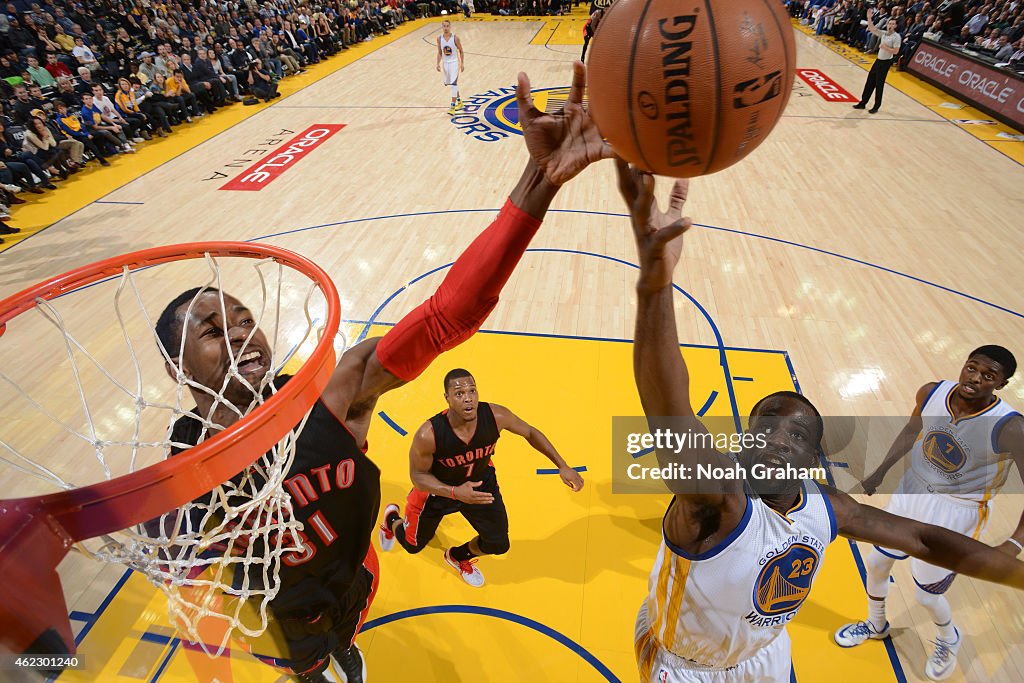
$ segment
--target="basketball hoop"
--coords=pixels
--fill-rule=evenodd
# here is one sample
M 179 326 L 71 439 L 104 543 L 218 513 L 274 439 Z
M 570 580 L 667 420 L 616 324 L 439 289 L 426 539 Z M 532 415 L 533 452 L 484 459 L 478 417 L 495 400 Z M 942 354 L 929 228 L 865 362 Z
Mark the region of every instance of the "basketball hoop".
M 0 302 L 0 350 L 7 356 L 44 343 L 43 334 L 57 332 L 61 356 L 39 368 L 0 367 L 0 385 L 14 390 L 3 400 L 22 429 L 0 435 L 0 470 L 21 494 L 41 481 L 57 492 L 0 501 L 0 614 L 2 647 L 11 653 L 73 653 L 74 643 L 57 566 L 74 544 L 101 538 L 87 554 L 139 570 L 168 595 L 171 621 L 190 640 L 203 645 L 196 626 L 202 619 L 220 619 L 229 628 L 216 653 L 223 651 L 232 630 L 255 636 L 267 628 L 267 605 L 276 594 L 282 555 L 303 549 L 283 482 L 294 455 L 295 443 L 308 415 L 332 376 L 341 309 L 336 289 L 325 271 L 308 259 L 276 246 L 235 242 L 205 242 L 153 248 L 101 261 L 42 282 Z M 165 348 L 154 331 L 152 309 L 165 306 L 180 291 L 204 282 L 201 291 L 215 291 L 224 312 L 225 288 L 244 301 L 250 292 L 237 290 L 248 281 L 264 295 L 252 331 L 273 319 L 270 368 L 256 387 L 238 374 L 239 361 L 253 333 L 235 354 L 224 330 L 231 365 L 224 382 L 240 380 L 252 391 L 251 405 L 236 409 L 238 420 L 222 426 L 191 412 L 191 390 L 205 390 L 225 404 L 224 387 L 201 387 L 178 371 L 177 386 L 165 375 L 180 351 Z M 112 324 L 96 345 L 81 341 L 76 326 L 91 331 L 102 324 L 79 293 L 89 287 L 112 290 L 119 331 Z M 87 459 L 67 450 L 74 443 L 85 443 L 99 465 L 98 482 L 77 483 L 57 466 L 70 461 L 76 473 Z M 202 423 L 199 444 L 173 444 L 184 451 L 170 458 L 171 423 L 186 416 Z M 69 409 L 46 404 L 56 380 L 48 376 L 66 366 L 72 373 L 60 389 L 74 395 L 81 405 Z M 287 362 L 309 353 L 290 381 L 274 382 Z M 242 623 L 241 603 L 258 609 L 257 622 Z M 289 316 L 296 318 L 301 335 L 284 334 Z M 145 277 L 159 294 L 142 295 L 138 282 Z M 165 385 L 172 399 L 152 396 Z M 242 268 L 235 283 L 226 271 Z M 134 301 L 140 310 L 126 310 L 125 301 Z M 108 403 L 116 414 L 103 412 Z

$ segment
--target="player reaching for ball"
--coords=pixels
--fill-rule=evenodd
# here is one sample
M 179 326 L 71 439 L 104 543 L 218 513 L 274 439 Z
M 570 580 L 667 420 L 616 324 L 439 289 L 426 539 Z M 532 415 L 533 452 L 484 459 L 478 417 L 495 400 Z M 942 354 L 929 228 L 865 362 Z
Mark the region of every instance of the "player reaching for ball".
M 534 107 L 526 74 L 518 75 L 517 99 L 530 158 L 521 177 L 496 219 L 460 255 L 435 293 L 380 338 L 367 339 L 344 352 L 297 442 L 293 464 L 287 475 L 288 489 L 309 494 L 293 496 L 295 518 L 303 523 L 309 537 L 301 551 L 282 557 L 279 591 L 269 607 L 285 638 L 283 655 L 263 659 L 300 682 L 322 683 L 331 660 L 337 658 L 350 683 L 362 683 L 365 667 L 355 640 L 377 589 L 377 561 L 369 540 L 377 519 L 380 496 L 380 469 L 366 454 L 368 429 L 378 397 L 418 377 L 436 357 L 472 336 L 498 302 L 499 294 L 541 223 L 559 187 L 594 162 L 612 155 L 582 105 L 586 67 L 576 62 L 571 91 L 564 111 L 551 115 Z M 197 407 L 174 423 L 172 442 L 195 445 L 205 431 L 195 414 L 224 427 L 236 423 L 253 398 L 240 379 L 258 387 L 273 366 L 268 339 L 255 325 L 255 318 L 240 300 L 207 287 L 186 291 L 168 304 L 157 324 L 157 335 L 170 357 L 166 371 L 177 382 L 179 373 L 186 377 Z M 350 485 L 332 486 L 327 470 L 345 465 Z M 227 402 L 213 402 L 220 387 Z
M 443 74 L 444 84 L 451 87 L 451 103 L 448 113 L 452 114 L 463 106 L 459 95 L 458 84 L 459 75 L 464 71 L 464 53 L 460 39 L 451 30 L 451 24 L 450 20 L 443 20 L 442 25 L 442 32 L 438 37 L 437 42 L 438 48 L 436 69 Z
M 877 544 L 957 572 L 1024 590 L 1024 564 L 1003 552 L 946 529 L 897 516 L 857 502 L 845 494 L 808 479 L 754 480 L 730 479 L 697 488 L 685 481 L 669 482 L 674 496 L 662 521 L 662 539 L 649 582 L 649 593 L 639 612 L 635 628 L 635 650 L 642 681 L 654 683 L 777 683 L 791 679 L 791 655 L 786 626 L 802 606 L 820 569 L 826 547 L 837 535 Z M 654 178 L 618 160 L 619 185 L 630 211 L 640 261 L 633 372 L 650 428 L 708 434 L 691 406 L 688 370 L 680 353 L 673 301 L 672 276 L 682 252 L 684 234 L 693 224 L 680 215 L 689 190 L 686 181 L 676 182 L 666 213 L 659 211 L 653 195 Z M 748 429 L 756 445 L 738 455 L 738 463 L 751 473 L 753 466 L 815 468 L 824 426 L 820 414 L 809 400 L 794 392 L 778 392 L 762 398 L 752 409 Z M 700 465 L 734 469 L 735 461 L 715 449 L 693 448 L 679 452 L 657 451 L 659 466 L 683 465 L 695 472 Z

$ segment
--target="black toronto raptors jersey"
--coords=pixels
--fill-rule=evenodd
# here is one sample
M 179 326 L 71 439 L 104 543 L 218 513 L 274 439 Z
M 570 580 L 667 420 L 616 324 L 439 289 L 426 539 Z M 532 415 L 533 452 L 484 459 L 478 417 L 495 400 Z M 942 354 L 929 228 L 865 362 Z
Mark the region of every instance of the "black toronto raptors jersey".
M 457 486 L 469 481 L 482 481 L 494 471 L 490 466 L 490 461 L 495 449 L 495 445 L 500 435 L 493 412 L 489 404 L 481 401 L 478 406 L 476 429 L 471 440 L 467 444 L 454 432 L 448 420 L 446 410 L 429 419 L 434 431 L 435 447 L 431 472 L 439 481 L 452 486 Z
M 281 589 L 270 606 L 279 617 L 319 613 L 320 609 L 336 604 L 356 577 L 369 548 L 371 535 L 379 511 L 380 495 L 380 470 L 365 454 L 346 427 L 319 399 L 314 406 L 296 444 L 294 461 L 285 480 L 284 490 L 291 496 L 294 518 L 304 524 L 301 535 L 305 551 L 283 555 L 280 573 Z M 172 442 L 195 444 L 200 434 L 200 422 L 184 416 L 176 422 L 172 431 Z M 280 388 L 290 377 L 282 377 L 275 381 Z M 249 578 L 252 582 L 260 572 L 252 571 Z M 172 453 L 181 452 L 181 448 L 173 448 Z

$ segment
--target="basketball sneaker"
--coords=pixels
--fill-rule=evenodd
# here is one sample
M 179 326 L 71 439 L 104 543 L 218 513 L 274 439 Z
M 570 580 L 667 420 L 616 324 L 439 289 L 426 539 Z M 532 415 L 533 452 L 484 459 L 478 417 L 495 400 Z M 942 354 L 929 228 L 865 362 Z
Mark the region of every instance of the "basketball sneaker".
M 958 631 L 955 628 L 957 637 L 955 642 L 949 643 L 937 638 L 932 642 L 935 647 L 925 666 L 925 674 L 930 680 L 941 681 L 950 677 L 955 672 L 958 651 L 962 640 Z
M 329 660 L 327 668 L 320 672 L 316 673 L 294 674 L 290 677 L 300 683 L 340 683 L 337 673 L 332 670 L 334 664 L 333 660 Z
M 364 683 L 367 679 L 367 671 L 365 661 L 362 652 L 356 644 L 354 644 L 346 650 L 336 650 L 331 656 L 333 660 L 341 670 L 343 677 L 341 683 Z
M 850 648 L 860 645 L 870 639 L 882 640 L 889 637 L 889 624 L 887 621 L 882 631 L 877 631 L 873 625 L 868 621 L 863 621 L 845 625 L 838 630 L 834 635 L 834 640 L 839 647 Z
M 396 537 L 392 527 L 393 519 L 399 517 L 399 507 L 395 504 L 389 504 L 385 507 L 383 521 L 379 529 L 379 544 L 383 552 L 389 552 L 394 546 L 396 542 Z
M 450 115 L 455 113 L 457 108 L 455 104 L 452 104 L 449 109 L 447 113 Z
M 484 583 L 484 577 L 481 571 L 475 566 L 477 559 L 462 561 L 455 560 L 451 555 L 451 550 L 450 548 L 444 552 L 444 559 L 446 563 L 458 572 L 463 580 L 472 587 L 482 587 Z
M 460 96 L 460 98 L 458 98 L 456 102 L 455 107 L 456 110 L 460 110 L 464 108 L 464 104 Z

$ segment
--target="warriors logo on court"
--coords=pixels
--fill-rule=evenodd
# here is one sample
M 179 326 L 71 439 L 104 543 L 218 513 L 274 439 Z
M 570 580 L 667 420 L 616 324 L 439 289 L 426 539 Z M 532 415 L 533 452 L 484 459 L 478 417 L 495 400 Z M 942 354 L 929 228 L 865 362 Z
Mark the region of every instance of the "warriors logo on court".
M 967 457 L 962 446 L 951 434 L 936 430 L 928 433 L 923 440 L 922 449 L 924 456 L 931 465 L 944 474 L 954 474 L 964 467 L 967 461 Z
M 522 135 L 514 86 L 492 90 L 464 99 L 464 108 L 458 111 L 450 120 L 461 132 L 483 142 L 494 142 L 512 135 Z M 570 89 L 566 87 L 535 89 L 531 91 L 535 106 L 542 111 L 551 113 L 559 110 L 566 104 Z
M 756 611 L 764 617 L 778 617 L 770 620 L 758 619 L 759 625 L 773 625 L 786 623 L 795 613 L 809 594 L 812 582 L 820 561 L 820 552 L 809 545 L 801 543 L 795 543 L 784 552 L 773 557 L 766 562 L 759 575 L 753 590 L 753 601 Z

